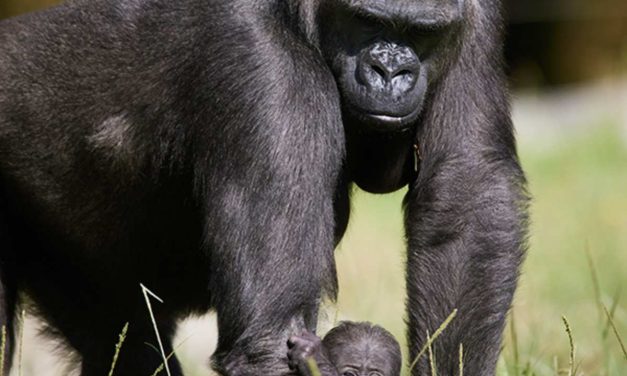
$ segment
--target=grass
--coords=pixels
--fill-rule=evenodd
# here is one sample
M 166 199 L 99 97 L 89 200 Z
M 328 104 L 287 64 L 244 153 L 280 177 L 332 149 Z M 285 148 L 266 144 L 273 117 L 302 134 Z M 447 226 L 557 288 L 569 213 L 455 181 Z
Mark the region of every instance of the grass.
M 562 337 L 558 319 L 563 315 L 570 318 L 571 328 L 578 333 L 579 372 L 589 375 L 627 375 L 627 365 L 620 357 L 618 346 L 603 334 L 607 325 L 607 319 L 601 308 L 603 304 L 615 307 L 614 316 L 621 332 L 626 333 L 627 311 L 620 303 L 620 288 L 627 284 L 627 274 L 624 270 L 627 259 L 627 144 L 619 128 L 606 124 L 600 124 L 588 133 L 565 139 L 551 149 L 538 152 L 522 143 L 521 156 L 529 177 L 530 189 L 534 197 L 529 255 L 526 261 L 514 307 L 516 314 L 522 353 L 536 374 L 551 374 L 551 358 L 556 355 L 559 364 L 567 364 L 568 352 L 558 339 Z M 512 353 L 506 349 L 505 357 Z
M 430 363 L 432 370 L 432 374 L 435 368 L 434 365 L 434 356 L 432 350 L 432 345 L 442 333 L 454 319 L 456 316 L 458 311 L 456 308 L 445 320 L 440 326 L 434 333 L 432 337 L 427 330 L 426 335 L 427 341 L 411 363 L 409 367 L 409 371 L 410 373 L 424 354 L 428 350 Z
M 573 376 L 576 374 L 575 365 L 575 348 L 573 336 L 569 321 L 565 316 L 562 316 L 562 321 L 563 321 L 568 338 L 569 344 L 569 361 L 568 376 Z
M 123 328 L 121 333 L 120 333 L 118 342 L 115 347 L 115 350 L 112 362 L 108 376 L 113 376 L 114 374 L 116 364 L 122 347 L 127 335 L 129 324 L 130 323 L 126 323 Z
M 604 305 L 604 310 L 607 316 L 609 324 L 610 324 L 618 342 L 620 346 L 625 359 L 627 362 L 627 350 L 623 342 L 622 338 L 618 332 L 611 313 L 607 309 Z
M 6 325 L 5 327 L 4 325 L 0 327 L 0 376 L 4 376 L 5 355 L 6 351 L 7 341 L 7 332 Z

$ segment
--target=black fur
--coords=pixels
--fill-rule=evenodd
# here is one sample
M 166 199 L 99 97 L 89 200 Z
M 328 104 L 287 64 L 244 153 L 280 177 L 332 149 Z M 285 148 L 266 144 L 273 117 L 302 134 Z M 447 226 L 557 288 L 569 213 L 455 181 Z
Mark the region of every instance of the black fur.
M 161 359 L 145 342 L 155 342 L 139 287 L 140 281 L 160 295 L 166 303 L 154 307 L 168 353 L 176 319 L 191 313 L 217 309 L 220 334 L 214 367 L 228 375 L 279 375 L 288 373 L 285 343 L 290 334 L 314 330 L 319 302 L 325 295 L 334 298 L 337 286 L 333 250 L 348 221 L 348 186 L 352 181 L 372 192 L 387 192 L 411 184 L 405 205 L 408 237 L 408 328 L 412 356 L 452 309 L 459 308 L 458 318 L 435 345 L 441 374 L 454 374 L 459 343 L 465 344 L 467 375 L 493 374 L 505 316 L 511 300 L 522 255 L 525 215 L 524 178 L 517 161 L 502 73 L 499 2 L 487 0 L 441 0 L 380 2 L 335 0 L 302 1 L 194 0 L 79 0 L 0 23 L 0 324 L 12 327 L 18 290 L 37 303 L 38 313 L 82 355 L 82 376 L 103 374 L 110 364 L 117 335 L 125 322 L 130 321 L 130 331 L 118 364 L 116 375 L 152 374 Z M 385 62 L 397 52 L 408 69 L 399 73 Z M 413 146 L 417 142 L 422 159 L 417 175 L 414 171 Z M 347 73 L 356 64 L 366 70 L 361 81 Z M 373 26 L 380 29 L 373 43 L 362 35 Z M 391 68 L 384 85 L 375 74 L 379 68 Z M 420 361 L 414 374 L 426 374 L 426 363 Z M 170 365 L 173 375 L 181 375 L 175 360 Z M 406 115 L 409 99 L 418 110 Z M 410 75 L 426 74 L 424 82 Z

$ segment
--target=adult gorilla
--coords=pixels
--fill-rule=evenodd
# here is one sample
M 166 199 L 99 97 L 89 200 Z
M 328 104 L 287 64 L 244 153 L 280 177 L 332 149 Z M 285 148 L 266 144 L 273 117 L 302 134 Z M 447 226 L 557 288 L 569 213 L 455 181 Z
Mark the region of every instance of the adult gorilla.
M 523 176 L 517 161 L 501 65 L 500 6 L 497 0 L 290 0 L 78 0 L 49 10 L 0 23 L 0 298 L 0 324 L 13 327 L 17 292 L 24 292 L 36 303 L 38 313 L 82 355 L 82 376 L 101 374 L 109 368 L 117 335 L 126 320 L 132 324 L 118 364 L 117 375 L 148 375 L 160 362 L 159 355 L 143 343 L 154 339 L 138 285 L 142 282 L 165 298 L 156 315 L 168 351 L 177 317 L 216 308 L 220 333 L 215 368 L 228 375 L 287 375 L 286 340 L 292 333 L 315 329 L 318 305 L 323 296 L 335 297 L 336 283 L 333 249 L 348 221 L 348 187 L 353 182 L 371 192 L 389 192 L 410 184 L 405 204 L 409 245 L 407 271 L 409 337 L 412 356 L 449 313 L 458 307 L 459 315 L 435 345 L 440 374 L 455 374 L 459 344 L 464 343 L 467 375 L 493 375 L 505 318 L 514 291 L 524 232 Z M 413 374 L 426 374 L 427 362 L 420 362 Z M 172 374 L 181 374 L 178 365 L 171 361 Z

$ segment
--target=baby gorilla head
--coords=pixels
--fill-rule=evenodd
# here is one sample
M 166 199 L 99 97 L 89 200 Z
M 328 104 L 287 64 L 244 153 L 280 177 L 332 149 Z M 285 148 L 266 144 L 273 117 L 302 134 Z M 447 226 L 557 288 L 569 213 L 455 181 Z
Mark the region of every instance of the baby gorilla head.
M 380 326 L 364 323 L 342 322 L 339 326 L 335 327 L 324 337 L 323 344 L 327 350 L 331 361 L 336 367 L 342 376 L 399 376 L 401 366 L 401 354 L 399 344 L 389 332 Z
M 379 326 L 366 323 L 342 322 L 339 326 L 335 327 L 326 335 L 322 341 L 314 334 L 306 332 L 299 336 L 293 336 L 288 343 L 290 349 L 288 355 L 291 368 L 298 370 L 301 375 L 306 376 L 312 375 L 306 360 L 312 358 L 316 362 L 322 376 L 399 376 L 402 361 L 399 344 L 389 332 Z

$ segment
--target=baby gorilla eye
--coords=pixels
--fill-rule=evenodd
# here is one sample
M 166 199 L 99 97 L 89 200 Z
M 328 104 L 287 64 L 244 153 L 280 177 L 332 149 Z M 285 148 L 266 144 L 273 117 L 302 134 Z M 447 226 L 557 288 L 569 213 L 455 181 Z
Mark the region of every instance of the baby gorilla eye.
M 342 376 L 358 376 L 357 372 L 353 370 L 347 370 L 342 373 Z
M 384 376 L 383 374 L 377 371 L 372 371 L 374 372 L 371 372 L 367 375 L 370 376 Z

